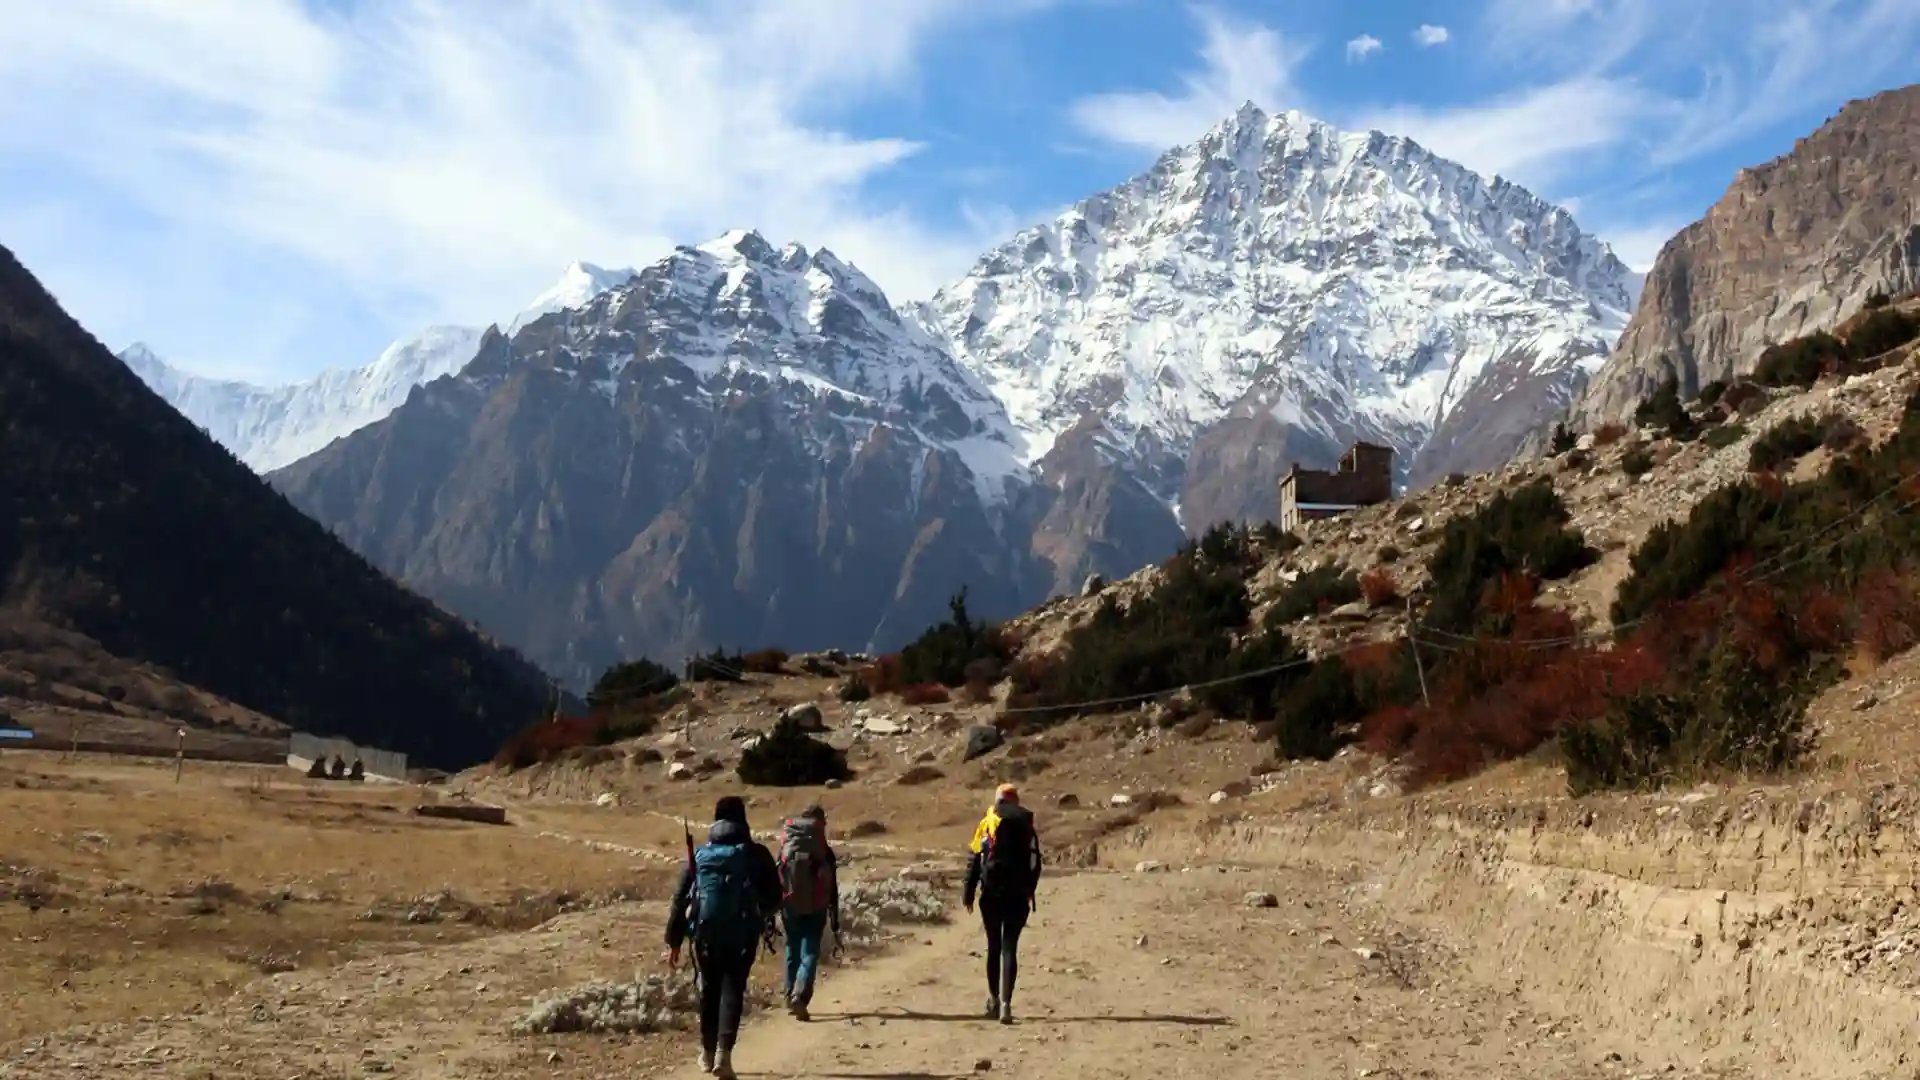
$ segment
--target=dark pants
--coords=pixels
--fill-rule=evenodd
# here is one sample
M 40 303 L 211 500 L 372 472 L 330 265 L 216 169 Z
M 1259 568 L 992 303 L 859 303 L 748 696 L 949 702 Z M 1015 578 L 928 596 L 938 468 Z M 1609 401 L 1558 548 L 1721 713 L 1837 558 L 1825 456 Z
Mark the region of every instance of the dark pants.
M 979 905 L 987 937 L 986 967 L 989 992 L 1001 1002 L 1012 1002 L 1018 969 L 1017 957 L 1019 938 L 1028 920 L 1029 908 L 1025 897 L 1004 899 L 983 897 Z
M 701 975 L 700 1000 L 702 1049 L 711 1052 L 719 1049 L 731 1051 L 735 1043 L 744 1006 L 744 999 L 751 968 L 755 960 L 758 941 L 744 950 L 702 947 L 698 961 Z
M 784 984 L 791 999 L 804 1006 L 811 1002 L 823 937 L 828 924 L 828 913 L 824 911 L 804 914 L 783 911 L 786 967 Z

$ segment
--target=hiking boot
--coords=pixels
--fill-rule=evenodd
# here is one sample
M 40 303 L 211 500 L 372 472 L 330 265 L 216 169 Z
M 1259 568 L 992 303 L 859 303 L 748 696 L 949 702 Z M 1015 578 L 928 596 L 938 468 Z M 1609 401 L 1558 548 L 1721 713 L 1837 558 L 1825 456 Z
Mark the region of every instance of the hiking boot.
M 808 1007 L 805 1001 L 797 998 L 790 1004 L 790 1011 L 794 1018 L 802 1022 L 807 1022 L 810 1018 Z
M 731 1064 L 731 1050 L 720 1050 L 716 1056 L 711 1071 L 711 1075 L 722 1080 L 735 1080 L 736 1075 Z
M 702 1049 L 699 1058 L 699 1070 L 701 1074 L 710 1074 L 714 1071 L 715 1055 L 713 1051 Z
M 1005 1025 L 1011 1025 L 1013 1022 L 1013 1012 L 1010 1000 L 1005 1000 L 1000 1003 L 998 1014 L 998 1019 L 1000 1024 Z
M 994 995 L 989 995 L 986 1002 L 985 1011 L 986 1018 L 993 1019 L 999 1016 L 1001 1011 L 1001 1006 L 998 997 Z

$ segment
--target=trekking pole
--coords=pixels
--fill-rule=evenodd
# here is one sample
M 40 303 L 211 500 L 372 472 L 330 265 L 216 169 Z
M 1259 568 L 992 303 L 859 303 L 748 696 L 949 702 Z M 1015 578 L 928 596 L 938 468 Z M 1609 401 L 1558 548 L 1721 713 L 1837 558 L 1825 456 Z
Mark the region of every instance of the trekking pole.
M 701 991 L 702 976 L 697 935 L 689 934 L 689 951 L 692 962 L 692 971 L 694 986 L 697 994 Z M 693 876 L 697 891 L 697 869 L 694 856 L 694 847 L 689 823 L 683 816 L 682 820 L 688 869 L 688 873 Z

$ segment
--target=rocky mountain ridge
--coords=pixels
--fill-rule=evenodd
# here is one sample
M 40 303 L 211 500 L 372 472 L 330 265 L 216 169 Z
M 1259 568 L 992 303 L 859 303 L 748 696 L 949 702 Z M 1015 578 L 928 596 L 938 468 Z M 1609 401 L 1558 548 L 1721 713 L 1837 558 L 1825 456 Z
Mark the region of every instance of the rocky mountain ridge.
M 486 336 L 459 375 L 429 383 L 390 417 L 273 476 L 294 501 L 391 572 L 508 636 L 574 681 L 635 652 L 671 658 L 712 645 L 885 648 L 918 631 L 965 584 L 981 612 L 1010 614 L 1095 573 L 1118 576 L 1162 557 L 1213 520 L 1271 518 L 1278 479 L 1290 460 L 1328 466 L 1352 437 L 1380 438 L 1401 451 L 1403 476 L 1466 468 L 1558 409 L 1630 303 L 1633 275 L 1563 212 L 1506 183 L 1486 181 L 1399 138 L 1343 134 L 1296 114 L 1273 117 L 1248 107 L 1143 176 L 988 254 L 965 280 L 923 304 L 898 309 L 868 277 L 836 256 L 742 232 L 676 251 L 612 290 Z
M 1669 374 L 1677 377 L 1685 393 L 1753 371 L 1766 346 L 1827 329 L 1858 313 L 1875 294 L 1892 297 L 1920 288 L 1920 121 L 1920 85 L 1851 102 L 1787 153 L 1763 165 L 1742 170 L 1708 214 L 1668 241 L 1649 274 L 1640 306 L 1608 359 L 1578 400 L 1572 417 L 1583 428 L 1623 419 Z

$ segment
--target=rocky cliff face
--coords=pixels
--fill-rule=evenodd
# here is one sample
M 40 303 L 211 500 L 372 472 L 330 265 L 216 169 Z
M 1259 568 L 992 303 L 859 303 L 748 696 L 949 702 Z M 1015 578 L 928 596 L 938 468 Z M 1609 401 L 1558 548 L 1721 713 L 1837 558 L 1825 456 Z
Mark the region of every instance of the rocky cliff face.
M 1782 157 L 1742 172 L 1705 218 L 1687 227 L 1665 246 L 1647 280 L 1638 310 L 1617 346 L 1576 407 L 1575 418 L 1586 426 L 1630 416 L 1636 404 L 1671 372 L 1678 375 L 1684 391 L 1752 370 L 1765 346 L 1833 326 L 1858 311 L 1873 292 L 1897 295 L 1920 286 L 1920 87 L 1910 87 L 1854 102 Z

